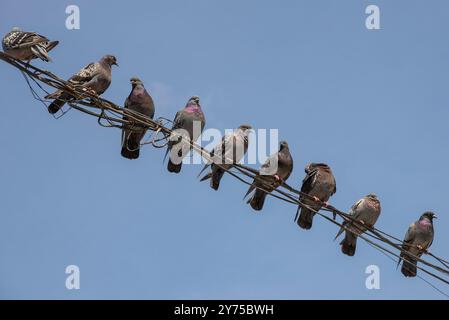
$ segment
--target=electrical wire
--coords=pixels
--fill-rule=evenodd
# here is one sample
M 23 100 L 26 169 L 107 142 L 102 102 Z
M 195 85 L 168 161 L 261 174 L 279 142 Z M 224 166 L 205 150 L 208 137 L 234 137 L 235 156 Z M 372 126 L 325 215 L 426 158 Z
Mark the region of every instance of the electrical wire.
M 148 141 L 142 143 L 143 146 L 149 144 L 157 148 L 165 147 L 169 137 L 174 135 L 180 138 L 182 142 L 190 145 L 191 149 L 198 153 L 209 163 L 213 163 L 244 184 L 252 186 L 265 192 L 270 196 L 297 206 L 306 208 L 328 221 L 348 231 L 347 226 L 336 221 L 336 216 L 342 217 L 343 221 L 349 222 L 361 233 L 357 236 L 362 239 L 377 250 L 394 260 L 393 256 L 401 259 L 401 253 L 405 253 L 402 259 L 406 261 L 415 260 L 441 274 L 441 276 L 420 265 L 416 267 L 422 271 L 442 283 L 449 285 L 449 281 L 441 277 L 449 275 L 449 262 L 445 259 L 439 257 L 428 251 L 424 253 L 439 262 L 444 268 L 440 267 L 404 250 L 402 240 L 374 227 L 370 228 L 364 225 L 350 215 L 324 202 L 319 201 L 312 197 L 294 188 L 283 182 L 275 186 L 276 188 L 270 192 L 272 185 L 264 176 L 259 175 L 259 171 L 241 164 L 234 163 L 231 167 L 226 167 L 216 162 L 209 152 L 186 137 L 177 133 L 165 126 L 173 121 L 162 117 L 155 120 L 136 112 L 119 106 L 110 101 L 104 99 L 81 87 L 77 87 L 50 72 L 20 61 L 0 52 L 0 59 L 21 71 L 34 98 L 45 105 L 47 101 L 38 94 L 37 90 L 32 86 L 33 82 L 43 93 L 49 93 L 42 87 L 41 83 L 65 92 L 73 98 L 65 101 L 71 108 L 97 118 L 98 124 L 104 127 L 112 127 L 121 129 L 125 127 L 129 130 L 139 130 L 146 129 L 153 133 Z M 306 205 L 300 200 L 305 198 L 317 202 L 324 212 L 333 213 L 333 219 Z M 448 295 L 423 278 L 418 275 L 419 278 L 447 297 Z M 400 254 L 395 253 L 383 245 L 399 251 Z M 65 115 L 67 111 L 63 111 L 57 119 Z M 163 145 L 156 144 L 162 141 L 166 141 Z M 256 185 L 255 181 L 261 182 Z M 251 179 L 247 181 L 244 177 Z

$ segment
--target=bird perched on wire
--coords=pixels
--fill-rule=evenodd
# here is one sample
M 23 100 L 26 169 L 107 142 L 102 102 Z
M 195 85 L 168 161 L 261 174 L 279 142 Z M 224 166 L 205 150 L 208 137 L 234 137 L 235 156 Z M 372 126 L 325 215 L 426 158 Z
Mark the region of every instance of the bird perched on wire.
M 85 90 L 97 95 L 101 95 L 107 90 L 111 83 L 112 77 L 112 66 L 114 65 L 118 66 L 116 57 L 112 55 L 105 55 L 97 62 L 88 64 L 69 79 L 68 82 L 74 86 L 80 86 Z M 67 101 L 74 98 L 69 94 L 61 90 L 55 92 L 46 96 L 45 99 L 55 99 L 49 106 L 48 109 L 49 113 L 54 114 L 60 110 Z
M 254 210 L 258 211 L 262 210 L 267 194 L 273 191 L 287 180 L 293 169 L 293 161 L 288 144 L 285 140 L 280 143 L 279 151 L 271 155 L 262 166 L 245 196 L 246 198 L 253 190 L 254 192 L 251 198 L 247 201 Z
M 51 41 L 45 37 L 34 32 L 21 31 L 19 27 L 15 27 L 3 37 L 2 43 L 3 51 L 10 56 L 16 59 L 29 62 L 30 61 L 37 58 L 47 62 L 52 61 L 48 54 L 52 49 L 58 45 L 59 41 Z
M 206 121 L 200 103 L 200 98 L 197 96 L 193 96 L 188 101 L 186 105 L 182 110 L 178 111 L 173 122 L 172 130 L 175 132 L 170 137 L 165 157 L 169 153 L 169 158 L 167 168 L 169 172 L 176 173 L 180 173 L 182 166 L 182 161 L 192 147 L 186 138 L 194 142 L 199 138 L 205 126 Z
M 152 98 L 148 93 L 144 86 L 143 82 L 138 77 L 132 77 L 130 81 L 132 88 L 130 93 L 125 102 L 125 108 L 153 119 L 155 111 L 154 103 Z M 122 144 L 121 155 L 126 158 L 131 159 L 136 159 L 139 157 L 140 149 L 140 142 L 143 138 L 147 130 L 138 124 L 125 126 L 122 130 Z M 122 119 L 129 120 L 125 114 Z
M 299 207 L 296 217 L 297 224 L 302 228 L 307 230 L 311 228 L 313 223 L 313 219 L 315 212 L 320 210 L 323 202 L 327 202 L 331 196 L 336 193 L 336 182 L 331 169 L 327 164 L 321 163 L 310 163 L 305 168 L 306 176 L 303 181 L 301 189 L 301 192 L 310 196 L 311 198 L 300 195 L 299 200 L 306 205 L 316 211 L 313 211 L 303 207 Z
M 357 237 L 368 229 L 373 227 L 381 213 L 381 205 L 378 197 L 374 194 L 369 194 L 353 205 L 349 211 L 349 214 L 352 219 L 343 221 L 343 225 L 337 234 L 335 239 L 346 230 L 345 238 L 340 243 L 342 252 L 349 256 L 354 256 L 356 249 Z
M 205 165 L 199 175 L 201 175 L 204 170 L 211 166 L 211 172 L 207 173 L 200 181 L 211 179 L 210 183 L 211 189 L 218 190 L 220 182 L 226 170 L 230 169 L 232 165 L 239 162 L 247 152 L 248 146 L 249 133 L 252 128 L 250 125 L 241 125 L 230 134 L 223 137 L 220 144 L 215 147 L 209 155 L 213 158 L 213 162 Z
M 415 277 L 417 274 L 417 259 L 423 255 L 432 244 L 434 237 L 433 219 L 437 218 L 433 212 L 424 212 L 418 220 L 410 225 L 403 241 L 402 248 L 398 265 L 403 261 L 401 271 L 405 277 Z

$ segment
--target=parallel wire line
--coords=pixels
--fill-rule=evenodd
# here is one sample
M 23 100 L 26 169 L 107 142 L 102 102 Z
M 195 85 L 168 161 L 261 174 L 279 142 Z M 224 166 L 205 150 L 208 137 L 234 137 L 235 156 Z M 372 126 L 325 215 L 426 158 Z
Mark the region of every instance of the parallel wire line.
M 449 295 L 433 284 L 429 281 L 417 274 L 417 277 L 438 292 L 443 295 L 447 298 L 449 298 Z M 369 245 L 380 252 L 388 258 L 394 262 L 396 262 L 396 261 L 392 256 L 376 247 L 368 243 Z
M 113 118 L 109 116 L 105 116 L 105 109 L 110 108 L 113 110 L 108 110 L 119 114 L 123 116 L 128 112 L 132 114 L 127 116 L 136 121 L 140 122 L 151 130 L 155 130 L 151 125 L 158 127 L 160 124 L 151 119 L 130 110 L 124 110 L 111 102 L 91 94 L 87 91 L 79 92 L 72 88 L 70 88 L 70 84 L 47 71 L 42 70 L 30 65 L 26 65 L 23 71 L 29 75 L 37 78 L 47 84 L 61 90 L 67 89 L 64 86 L 69 86 L 68 92 L 82 99 L 86 96 L 94 100 L 90 103 L 78 100 L 74 102 L 86 106 L 99 108 L 103 111 L 99 114 L 77 106 L 72 100 L 67 102 L 74 108 L 78 110 L 97 117 L 100 125 L 103 118 L 109 122 L 114 121 L 134 126 L 135 124 L 119 118 Z M 198 146 L 187 138 L 181 137 L 206 159 L 212 161 L 209 156 L 208 152 L 205 153 L 204 149 Z M 254 175 L 249 175 L 245 172 L 241 172 L 252 178 L 257 178 L 258 171 L 248 167 L 238 164 L 234 165 L 252 173 Z M 298 191 L 284 183 L 283 185 L 286 189 L 302 196 L 311 198 L 310 196 L 299 191 Z M 323 207 L 331 209 L 341 215 L 347 215 L 345 214 L 326 204 L 323 204 Z M 290 195 L 277 189 L 273 191 L 280 193 L 294 201 L 295 199 Z M 168 134 L 172 134 L 171 129 L 160 127 L 156 131 L 162 131 L 162 129 Z M 44 74 L 52 78 L 49 82 L 48 79 L 43 79 L 38 75 Z M 32 73 L 27 72 L 31 66 L 36 72 Z M 286 199 L 283 200 L 291 203 L 293 202 Z M 121 128 L 121 126 L 111 125 L 112 126 Z M 23 66 L 17 66 L 22 70 Z M 347 220 L 353 217 L 347 216 Z M 59 84 L 54 85 L 54 84 L 59 82 Z
M 99 97 L 80 87 L 75 87 L 66 81 L 49 72 L 10 57 L 0 51 L 0 58 L 22 72 L 32 92 L 34 98 L 46 105 L 44 99 L 40 98 L 28 80 L 26 76 L 30 77 L 42 91 L 48 93 L 38 82 L 42 82 L 56 89 L 64 91 L 75 97 L 75 100 L 66 101 L 70 107 L 87 114 L 98 118 L 98 122 L 101 126 L 121 128 L 126 127 L 144 127 L 154 132 L 155 136 L 150 144 L 156 147 L 161 147 L 154 144 L 158 133 L 162 133 L 164 137 L 157 140 L 160 141 L 166 139 L 171 135 L 178 136 L 194 150 L 210 163 L 214 162 L 214 158 L 210 156 L 209 152 L 188 138 L 165 127 L 163 121 L 172 122 L 164 118 L 160 118 L 156 121 L 131 110 L 122 108 L 107 100 Z M 382 252 L 386 252 L 397 257 L 401 257 L 364 236 L 367 235 L 389 245 L 403 253 L 402 246 L 390 241 L 386 236 L 403 244 L 403 241 L 376 228 L 368 228 L 346 213 L 341 211 L 326 203 L 321 202 L 322 210 L 334 213 L 334 220 L 311 208 L 288 192 L 316 201 L 314 198 L 294 188 L 284 182 L 271 192 L 262 187 L 255 186 L 270 196 L 308 209 L 348 231 L 347 227 L 335 221 L 335 215 L 339 215 L 343 220 L 351 222 L 355 227 L 361 231 L 365 230 L 365 234 L 360 234 L 359 237 Z M 449 271 L 448 261 L 429 252 L 425 252 L 445 266 L 448 270 L 443 269 L 416 256 L 406 252 L 406 255 L 438 271 L 448 275 Z M 252 179 L 261 181 L 263 185 L 267 185 L 266 181 L 255 169 L 239 164 L 232 165 L 239 173 Z M 247 185 L 253 184 L 238 176 L 238 172 L 234 172 L 218 163 L 214 163 L 234 177 Z M 435 274 L 417 265 L 417 268 L 446 284 L 449 282 Z M 101 110 L 99 114 L 84 107 L 89 107 Z M 101 119 L 108 121 L 109 125 L 102 124 Z M 123 120 L 124 115 L 129 120 Z M 113 116 L 107 115 L 109 111 Z M 287 191 L 281 190 L 282 187 Z

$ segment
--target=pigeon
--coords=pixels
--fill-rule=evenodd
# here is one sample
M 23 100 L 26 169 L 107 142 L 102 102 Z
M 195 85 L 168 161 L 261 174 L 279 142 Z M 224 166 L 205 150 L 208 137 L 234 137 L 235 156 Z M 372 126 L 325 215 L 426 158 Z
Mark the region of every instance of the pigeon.
M 336 182 L 331 169 L 327 164 L 321 163 L 310 163 L 305 168 L 306 176 L 303 181 L 301 191 L 302 192 L 314 198 L 316 201 L 327 202 L 331 196 L 336 193 Z M 305 208 L 299 207 L 296 218 L 298 226 L 307 230 L 312 227 L 313 219 L 315 212 Z M 300 194 L 299 200 L 306 205 L 317 211 L 321 210 L 321 205 L 315 201 L 312 200 L 307 197 L 302 197 Z
M 402 260 L 403 262 L 401 271 L 405 277 L 415 277 L 417 274 L 417 258 L 420 258 L 432 244 L 434 237 L 433 219 L 437 218 L 433 212 L 426 212 L 421 215 L 420 219 L 410 225 L 403 242 L 402 249 L 398 263 L 398 267 Z
M 184 139 L 178 136 L 172 135 L 170 138 L 165 156 L 170 152 L 167 168 L 169 172 L 176 173 L 180 173 L 182 166 L 182 159 L 187 155 L 187 151 L 193 147 L 185 140 L 190 139 L 193 143 L 199 138 L 205 126 L 205 118 L 200 105 L 200 98 L 197 96 L 193 96 L 188 101 L 184 109 L 177 112 L 174 120 L 172 129 L 178 134 L 184 137 Z
M 111 68 L 113 64 L 118 66 L 116 57 L 109 55 L 105 55 L 100 61 L 88 64 L 69 79 L 68 82 L 75 86 L 80 86 L 98 95 L 102 94 L 107 90 L 111 83 L 112 77 Z M 69 100 L 75 98 L 64 92 L 60 90 L 46 96 L 45 98 L 54 100 L 48 108 L 49 113 L 54 114 L 59 111 L 62 106 Z
M 271 155 L 263 165 L 259 171 L 259 175 L 257 175 L 247 192 L 245 197 L 251 193 L 255 189 L 254 193 L 251 198 L 247 201 L 254 210 L 258 211 L 262 210 L 267 194 L 267 192 L 270 193 L 288 179 L 293 169 L 293 160 L 289 150 L 288 143 L 285 141 L 281 141 L 279 151 Z
M 15 27 L 3 37 L 2 43 L 3 51 L 8 55 L 19 60 L 23 60 L 28 62 L 34 59 L 38 58 L 46 62 L 52 61 L 48 53 L 50 51 L 59 44 L 59 41 L 51 41 L 45 37 L 34 32 L 21 31 L 20 28 Z
M 358 224 L 354 224 L 353 220 L 347 220 L 343 222 L 343 226 L 336 235 L 335 239 L 342 234 L 345 229 L 347 228 L 345 237 L 340 244 L 343 253 L 349 256 L 353 256 L 355 254 L 356 248 L 357 237 L 367 229 L 373 227 L 380 215 L 381 211 L 381 205 L 379 200 L 375 194 L 369 194 L 353 205 L 349 211 L 349 214 L 354 220 L 359 222 Z
M 136 112 L 153 119 L 155 111 L 155 109 L 152 97 L 149 95 L 142 82 L 139 78 L 135 77 L 130 79 L 132 90 L 125 102 L 125 108 Z M 122 131 L 122 144 L 121 155 L 126 158 L 131 159 L 136 159 L 139 157 L 140 149 L 140 142 L 146 133 L 147 129 L 138 126 L 136 123 L 132 128 L 124 128 Z M 128 120 L 126 115 L 122 119 Z
M 208 179 L 211 179 L 210 183 L 211 189 L 218 190 L 220 182 L 226 170 L 232 167 L 232 165 L 239 162 L 245 155 L 248 149 L 248 138 L 250 131 L 253 128 L 249 125 L 241 125 L 232 133 L 223 137 L 220 144 L 213 149 L 210 155 L 213 159 L 213 163 L 205 165 L 200 174 L 210 165 L 211 167 L 211 172 L 205 175 L 200 181 L 204 181 Z

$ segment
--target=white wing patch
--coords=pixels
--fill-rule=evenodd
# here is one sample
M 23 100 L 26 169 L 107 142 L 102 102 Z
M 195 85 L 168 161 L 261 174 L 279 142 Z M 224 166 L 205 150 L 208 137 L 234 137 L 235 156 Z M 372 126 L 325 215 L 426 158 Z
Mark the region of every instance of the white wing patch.
M 18 31 L 12 31 L 5 36 L 3 40 L 3 45 L 5 49 L 14 49 L 26 46 L 34 45 L 40 43 L 45 43 L 49 40 L 35 33 Z
M 94 77 L 98 70 L 98 64 L 96 63 L 90 63 L 90 64 L 81 69 L 81 70 L 69 79 L 70 82 L 74 84 L 83 84 L 89 81 Z
M 77 77 L 78 76 L 85 78 L 91 77 L 95 72 L 97 68 L 95 63 L 91 64 L 90 64 L 82 69 L 77 73 Z

